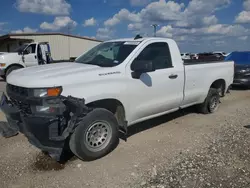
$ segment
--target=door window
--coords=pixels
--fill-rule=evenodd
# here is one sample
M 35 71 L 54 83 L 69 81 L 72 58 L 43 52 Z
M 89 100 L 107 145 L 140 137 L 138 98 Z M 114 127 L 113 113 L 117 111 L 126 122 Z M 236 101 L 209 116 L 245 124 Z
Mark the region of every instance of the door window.
M 32 44 L 28 46 L 25 50 L 25 54 L 34 54 L 36 51 L 36 44 Z
M 155 43 L 149 44 L 148 46 L 143 49 L 143 50 L 135 60 L 142 63 L 145 61 L 152 61 L 155 67 L 155 69 L 163 69 L 172 67 L 172 62 L 170 53 L 168 45 L 166 42 L 157 42 Z

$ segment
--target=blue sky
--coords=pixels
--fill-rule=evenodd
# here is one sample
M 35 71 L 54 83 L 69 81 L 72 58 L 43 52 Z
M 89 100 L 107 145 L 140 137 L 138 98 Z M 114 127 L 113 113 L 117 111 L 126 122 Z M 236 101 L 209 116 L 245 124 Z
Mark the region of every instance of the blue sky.
M 91 37 L 103 40 L 124 37 L 132 37 L 139 33 L 144 36 L 153 36 L 153 28 L 149 25 L 158 23 L 157 32 L 157 36 L 172 38 L 176 40 L 182 51 L 189 51 L 193 52 L 222 50 L 226 51 L 243 50 L 250 50 L 250 0 L 157 0 L 5 0 L 1 3 L 0 10 L 1 14 L 0 19 L 0 34 L 29 32 L 70 32 L 71 34 Z

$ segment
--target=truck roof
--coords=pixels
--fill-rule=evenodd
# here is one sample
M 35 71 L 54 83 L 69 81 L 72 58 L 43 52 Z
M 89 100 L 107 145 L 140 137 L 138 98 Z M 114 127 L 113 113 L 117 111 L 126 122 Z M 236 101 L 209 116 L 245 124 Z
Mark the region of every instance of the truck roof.
M 107 42 L 112 42 L 125 41 L 123 42 L 128 41 L 138 41 L 139 42 L 149 40 L 168 40 L 172 41 L 174 40 L 169 38 L 155 37 L 144 37 L 142 38 L 137 39 L 131 38 L 125 38 L 117 39 L 106 41 Z

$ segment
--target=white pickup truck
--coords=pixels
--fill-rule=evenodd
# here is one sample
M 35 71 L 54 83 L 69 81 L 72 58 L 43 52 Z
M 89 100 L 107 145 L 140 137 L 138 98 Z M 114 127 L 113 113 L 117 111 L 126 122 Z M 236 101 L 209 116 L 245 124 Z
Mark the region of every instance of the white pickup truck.
M 112 151 L 119 141 L 119 132 L 127 133 L 127 127 L 140 122 L 190 106 L 195 105 L 200 112 L 206 114 L 215 112 L 220 102 L 220 96 L 224 95 L 233 81 L 234 73 L 234 61 L 198 62 L 185 64 L 181 58 L 179 49 L 175 41 L 171 39 L 161 38 L 139 38 L 137 39 L 125 39 L 113 40 L 102 43 L 76 59 L 74 63 L 63 63 L 44 65 L 37 67 L 31 67 L 14 71 L 7 77 L 7 95 L 3 95 L 1 101 L 1 109 L 6 115 L 8 121 L 4 135 L 8 137 L 19 132 L 23 133 L 33 145 L 48 153 L 59 162 L 65 150 L 69 149 L 82 160 L 93 160 L 101 157 Z
M 49 43 L 45 42 L 35 42 L 33 43 L 24 44 L 12 52 L 10 53 L 4 52 L 0 52 L 0 75 L 3 79 L 4 78 L 8 75 L 14 70 L 27 67 L 50 63 L 48 62 L 51 61 L 50 54 L 50 48 Z

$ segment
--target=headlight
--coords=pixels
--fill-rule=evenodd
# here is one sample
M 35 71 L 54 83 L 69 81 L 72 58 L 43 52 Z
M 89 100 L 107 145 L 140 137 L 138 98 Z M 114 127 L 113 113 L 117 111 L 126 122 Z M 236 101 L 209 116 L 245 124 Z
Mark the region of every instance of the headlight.
M 38 113 L 54 115 L 60 115 L 65 111 L 66 107 L 63 103 L 55 104 L 46 104 L 46 103 L 41 106 L 31 106 L 31 109 L 33 113 Z
M 55 97 L 60 95 L 62 91 L 62 87 L 55 87 L 51 88 L 44 88 L 34 89 L 33 92 L 33 96 L 36 97 Z
M 44 88 L 32 89 L 32 96 L 35 97 L 39 97 L 44 98 L 43 103 L 42 105 L 38 106 L 31 106 L 31 109 L 33 113 L 44 113 L 49 115 L 49 114 L 53 115 L 57 114 L 61 114 L 65 111 L 66 107 L 65 106 L 59 98 L 52 98 L 60 95 L 62 91 L 62 87 L 54 87 L 52 88 Z M 47 97 L 53 97 L 51 98 L 45 98 Z

